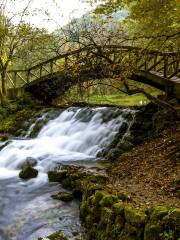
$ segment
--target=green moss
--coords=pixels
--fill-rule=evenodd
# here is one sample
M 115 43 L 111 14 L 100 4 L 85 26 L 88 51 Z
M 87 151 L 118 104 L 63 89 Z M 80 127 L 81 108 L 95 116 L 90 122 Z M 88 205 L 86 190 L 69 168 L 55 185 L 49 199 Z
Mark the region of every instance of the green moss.
M 162 225 L 157 223 L 156 224 L 152 224 L 150 223 L 146 225 L 144 233 L 144 240 L 159 240 L 161 239 L 160 235 L 163 233 L 163 229 Z
M 26 180 L 37 177 L 38 173 L 38 170 L 34 169 L 29 163 L 30 162 L 26 162 L 23 167 L 19 174 L 19 177 Z
M 107 176 L 101 175 L 90 175 L 92 176 L 88 176 L 87 179 L 92 182 L 97 183 L 103 183 L 107 181 Z
M 120 238 L 118 239 L 125 240 L 142 240 L 143 238 L 142 239 L 143 235 L 143 228 L 139 228 L 135 227 L 128 223 L 125 223 L 125 226 L 123 230 L 120 235 Z
M 147 220 L 147 216 L 144 212 L 134 208 L 133 206 L 127 205 L 124 210 L 125 216 L 126 221 L 134 226 L 140 227 L 144 225 L 145 225 L 145 224 Z
M 118 201 L 118 197 L 114 195 L 108 194 L 108 193 L 104 195 L 99 204 L 100 204 L 101 207 L 109 207 L 113 205 L 113 203 L 117 202 Z
M 93 202 L 93 203 L 97 205 L 98 204 L 99 204 L 101 200 L 107 193 L 108 192 L 97 190 L 94 195 Z
M 114 215 L 114 214 L 111 208 L 105 207 L 104 207 L 101 212 L 101 224 L 105 225 L 109 224 L 113 224 L 114 220 L 115 220 Z
M 162 206 L 156 206 L 152 208 L 150 214 L 150 219 L 152 222 L 155 221 L 162 220 L 162 218 L 168 214 L 168 209 L 166 207 Z
M 131 195 L 129 193 L 121 192 L 117 194 L 118 198 L 122 200 L 123 201 L 131 201 Z
M 48 178 L 50 182 L 60 182 L 64 179 L 65 179 L 67 173 L 68 172 L 64 170 L 62 171 L 49 171 L 48 174 Z
M 53 240 L 68 240 L 64 235 L 62 231 L 57 231 L 59 232 L 56 232 L 52 234 L 47 237 L 46 238 L 46 239 Z M 38 240 L 42 240 L 45 238 L 38 238 Z
M 89 207 L 86 201 L 82 201 L 80 205 L 80 217 L 83 219 L 87 216 Z
M 113 203 L 113 207 L 112 205 L 115 214 L 118 215 L 122 215 L 123 217 L 124 213 L 124 203 L 121 201 L 118 202 L 114 204 Z
M 69 189 L 71 190 L 72 188 L 72 181 L 68 178 L 64 178 L 66 179 L 63 179 L 61 183 L 64 188 Z
M 54 195 L 52 195 L 52 199 L 53 198 L 57 200 L 60 200 L 66 202 L 72 201 L 73 199 L 73 195 L 70 193 L 64 192 L 60 192 Z

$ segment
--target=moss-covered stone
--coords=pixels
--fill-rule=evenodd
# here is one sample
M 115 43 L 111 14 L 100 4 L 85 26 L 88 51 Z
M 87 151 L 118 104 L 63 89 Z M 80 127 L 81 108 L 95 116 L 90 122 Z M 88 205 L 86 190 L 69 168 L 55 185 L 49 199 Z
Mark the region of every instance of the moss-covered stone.
M 67 172 L 68 171 L 65 170 L 61 171 L 49 171 L 48 174 L 48 178 L 50 182 L 60 182 L 64 179 L 65 179 Z
M 142 240 L 143 238 L 142 239 L 143 233 L 143 228 L 138 228 L 128 223 L 125 223 L 125 226 L 123 230 L 120 235 L 120 238 L 118 239 L 125 240 Z
M 125 201 L 126 201 L 130 202 L 132 199 L 130 193 L 124 192 L 119 192 L 117 195 L 120 200 Z
M 73 199 L 73 195 L 71 193 L 65 192 L 60 192 L 54 195 L 52 195 L 52 198 L 58 200 L 59 200 L 66 202 L 74 200 Z
M 53 240 L 68 240 L 64 235 L 62 231 L 57 231 L 59 232 L 56 232 L 46 237 L 46 239 Z M 38 238 L 38 240 L 42 240 L 45 238 Z
M 97 183 L 102 183 L 106 182 L 108 178 L 106 177 L 108 176 L 102 175 L 90 175 L 92 176 L 88 176 L 87 179 L 92 182 Z
M 154 224 L 148 223 L 145 227 L 144 236 L 144 240 L 159 240 L 161 239 L 161 235 L 163 232 L 163 227 L 162 225 L 158 223 Z
M 38 173 L 38 170 L 37 170 L 30 165 L 29 162 L 26 162 L 22 168 L 22 169 L 19 174 L 19 177 L 26 180 L 37 177 Z
M 120 215 L 123 216 L 124 214 L 124 203 L 121 201 L 116 202 L 118 203 L 113 204 L 112 209 L 113 207 L 114 212 L 116 215 Z
M 107 192 L 101 190 L 97 190 L 94 195 L 93 202 L 93 203 L 97 205 L 98 204 L 99 204 L 101 200 L 105 195 L 106 197 Z
M 150 218 L 151 222 L 155 221 L 162 220 L 162 218 L 168 214 L 168 209 L 166 207 L 162 206 L 156 206 L 152 208 L 150 212 Z
M 163 218 L 161 222 L 163 223 L 165 231 L 164 230 L 164 234 L 168 235 L 168 233 L 169 231 L 174 238 L 172 239 L 178 239 L 179 236 L 180 238 L 180 209 L 176 208 L 172 209 L 167 213 L 169 214 L 164 217 Z
M 113 205 L 113 203 L 117 202 L 118 201 L 118 197 L 114 195 L 110 194 L 109 195 L 108 193 L 104 195 L 99 204 L 100 204 L 101 207 L 109 207 Z
M 144 225 L 147 221 L 147 216 L 144 212 L 134 208 L 133 206 L 127 205 L 127 207 L 126 205 L 124 209 L 125 217 L 126 221 L 134 226 L 140 227 Z

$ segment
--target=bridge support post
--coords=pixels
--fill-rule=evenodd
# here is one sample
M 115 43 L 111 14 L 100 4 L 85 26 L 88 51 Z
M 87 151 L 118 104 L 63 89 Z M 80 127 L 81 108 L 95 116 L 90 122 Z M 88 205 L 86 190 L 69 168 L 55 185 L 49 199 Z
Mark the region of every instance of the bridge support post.
M 171 99 L 173 95 L 173 89 L 174 91 L 173 87 L 174 88 L 173 84 L 169 81 L 166 86 L 165 88 L 166 98 L 168 100 L 170 100 Z

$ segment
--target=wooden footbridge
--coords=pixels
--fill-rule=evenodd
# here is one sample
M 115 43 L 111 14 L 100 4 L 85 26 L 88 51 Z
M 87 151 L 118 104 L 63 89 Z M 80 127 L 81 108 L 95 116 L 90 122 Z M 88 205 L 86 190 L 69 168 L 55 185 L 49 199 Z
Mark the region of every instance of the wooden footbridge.
M 103 47 L 86 47 L 66 53 L 64 53 L 48 60 L 40 63 L 28 69 L 8 71 L 6 75 L 6 82 L 8 86 L 8 94 L 15 97 L 18 92 L 26 91 L 31 93 L 35 97 L 45 103 L 49 103 L 56 97 L 64 94 L 69 88 L 78 83 L 90 80 L 109 78 L 115 73 L 120 75 L 124 68 L 128 66 L 131 67 L 132 73 L 130 77 L 136 81 L 146 83 L 166 92 L 168 96 L 180 99 L 180 74 L 179 63 L 180 57 L 178 53 L 170 52 L 162 52 L 138 48 L 139 47 L 110 45 Z

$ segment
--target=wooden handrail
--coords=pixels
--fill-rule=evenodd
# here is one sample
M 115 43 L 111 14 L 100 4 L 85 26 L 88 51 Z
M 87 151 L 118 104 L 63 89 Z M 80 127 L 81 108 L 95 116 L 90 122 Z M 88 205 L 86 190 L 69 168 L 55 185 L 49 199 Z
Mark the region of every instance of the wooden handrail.
M 40 63 L 33 66 L 27 69 L 19 70 L 11 70 L 7 72 L 21 72 L 31 70 L 42 66 L 43 65 L 47 64 L 53 61 L 54 61 L 71 56 L 77 54 L 86 50 L 94 50 L 98 49 L 98 47 L 88 46 L 83 48 L 82 48 L 62 54 L 56 56 Z M 153 54 L 153 55 L 157 54 L 160 56 L 177 56 L 178 54 L 179 53 L 171 52 L 162 52 L 154 50 L 150 50 L 137 47 L 131 46 L 113 45 L 107 45 L 105 46 L 99 46 L 99 48 L 112 49 L 120 49 L 134 50 L 138 51 L 136 50 L 142 51 L 142 53 L 146 52 L 148 54 Z

